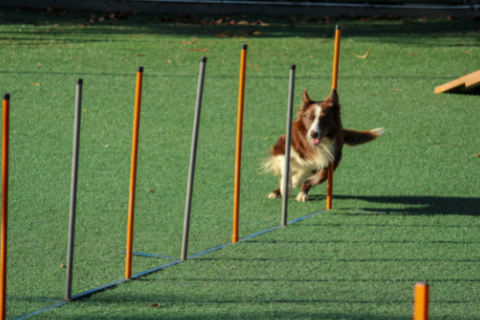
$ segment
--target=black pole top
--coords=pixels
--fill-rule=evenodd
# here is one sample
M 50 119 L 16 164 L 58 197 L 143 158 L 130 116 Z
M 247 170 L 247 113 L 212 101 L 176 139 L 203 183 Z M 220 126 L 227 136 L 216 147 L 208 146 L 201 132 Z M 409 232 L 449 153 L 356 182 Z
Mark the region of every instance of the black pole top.
M 202 57 L 201 60 L 202 63 L 206 63 L 207 61 L 207 57 Z
M 296 65 L 294 64 L 292 64 L 290 68 L 292 70 L 296 70 Z
M 139 72 L 143 72 L 144 69 L 143 66 L 139 66 L 137 70 Z
M 242 46 L 242 50 L 247 50 L 247 44 L 243 44 Z
M 336 30 L 341 30 L 341 26 L 340 25 L 336 25 L 335 31 Z
M 83 79 L 79 78 L 77 80 L 77 84 L 82 85 L 83 83 Z
M 10 94 L 9 93 L 5 93 L 4 96 L 4 100 L 10 100 Z

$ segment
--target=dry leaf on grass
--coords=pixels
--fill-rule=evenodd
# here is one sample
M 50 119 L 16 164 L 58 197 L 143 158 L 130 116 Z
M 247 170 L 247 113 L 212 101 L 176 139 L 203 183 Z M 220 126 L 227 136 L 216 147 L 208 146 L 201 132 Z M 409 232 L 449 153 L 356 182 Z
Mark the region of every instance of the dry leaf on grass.
M 239 21 L 235 24 L 240 25 L 249 25 L 251 24 L 247 21 L 241 20 L 243 21 Z
M 198 44 L 198 42 L 196 41 L 181 41 L 181 44 Z
M 159 303 L 154 303 L 156 304 L 152 304 L 151 303 L 150 308 L 156 308 L 161 307 L 161 304 Z
M 29 85 L 34 86 L 40 86 L 43 84 L 41 83 L 32 83 Z
M 401 90 L 400 89 L 392 88 L 388 90 L 391 91 L 396 91 L 400 92 Z
M 66 268 L 66 265 L 65 264 L 61 264 L 60 268 Z
M 233 37 L 234 35 L 233 33 L 227 32 L 223 32 L 219 33 L 215 36 L 223 38 L 228 37 Z
M 190 52 L 197 51 L 206 51 L 209 49 L 205 48 L 200 48 L 196 49 L 191 49 L 185 50 Z
M 475 153 L 474 157 L 480 157 L 480 153 L 476 154 Z
M 140 57 L 142 57 L 146 55 L 144 54 L 138 54 L 135 56 Z
M 366 59 L 369 55 L 369 51 L 368 51 L 363 55 L 358 55 L 354 53 L 354 55 L 358 58 L 362 59 Z
M 37 63 L 38 66 L 43 66 L 43 64 L 41 63 Z
M 418 54 L 412 53 L 407 54 L 410 56 L 418 56 Z

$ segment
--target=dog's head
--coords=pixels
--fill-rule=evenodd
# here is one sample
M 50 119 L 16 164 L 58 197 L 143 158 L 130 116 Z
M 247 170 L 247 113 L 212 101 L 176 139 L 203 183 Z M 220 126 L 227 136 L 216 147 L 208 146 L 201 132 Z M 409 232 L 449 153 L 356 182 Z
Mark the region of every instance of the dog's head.
M 314 145 L 318 145 L 322 140 L 326 136 L 332 135 L 340 123 L 340 108 L 338 95 L 336 90 L 332 88 L 332 91 L 328 97 L 323 101 L 317 102 L 311 100 L 306 90 L 304 90 L 302 104 L 299 112 L 298 113 L 298 119 L 301 119 L 307 131 L 307 139 Z

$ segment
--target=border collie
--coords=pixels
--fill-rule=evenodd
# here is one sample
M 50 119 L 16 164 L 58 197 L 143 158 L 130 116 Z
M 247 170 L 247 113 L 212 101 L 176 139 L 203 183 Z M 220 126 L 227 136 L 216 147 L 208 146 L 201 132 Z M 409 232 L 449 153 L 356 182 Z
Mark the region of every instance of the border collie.
M 295 200 L 303 202 L 308 201 L 308 193 L 311 188 L 323 182 L 327 179 L 329 165 L 332 161 L 336 170 L 342 158 L 342 149 L 344 144 L 356 146 L 373 140 L 385 132 L 384 128 L 379 128 L 368 131 L 356 131 L 342 128 L 339 100 L 337 92 L 334 88 L 329 96 L 323 101 L 317 102 L 311 100 L 305 89 L 303 95 L 303 101 L 296 119 L 292 125 L 291 144 L 290 175 L 288 179 L 289 197 L 293 187 L 302 187 Z M 270 154 L 264 165 L 266 171 L 271 171 L 276 175 L 282 175 L 279 187 L 269 194 L 268 198 L 280 198 L 284 193 L 284 182 L 285 176 L 284 169 L 286 136 L 282 135 L 270 150 Z

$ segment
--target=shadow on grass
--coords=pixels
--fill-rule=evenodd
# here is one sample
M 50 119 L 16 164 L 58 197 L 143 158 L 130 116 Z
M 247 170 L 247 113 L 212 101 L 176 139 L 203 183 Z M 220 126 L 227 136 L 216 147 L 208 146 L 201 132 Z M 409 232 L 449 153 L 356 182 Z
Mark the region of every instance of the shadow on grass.
M 35 32 L 19 29 L 7 32 L 9 37 L 0 37 L 8 42 L 17 41 L 38 46 L 41 41 L 54 41 L 59 43 L 116 42 L 147 41 L 133 36 L 143 34 L 160 34 L 164 35 L 230 38 L 243 39 L 247 42 L 253 39 L 285 37 L 303 37 L 328 41 L 333 39 L 334 27 L 338 22 L 334 19 L 326 17 L 278 17 L 254 15 L 208 15 L 140 14 L 136 15 L 128 14 L 116 15 L 114 19 L 110 18 L 112 13 L 56 10 L 52 12 L 44 10 L 0 8 L 2 24 L 15 26 L 32 25 L 39 27 Z M 441 45 L 447 47 L 462 46 L 479 48 L 480 44 L 462 43 L 440 43 L 435 38 L 450 36 L 469 38 L 478 32 L 479 27 L 473 20 L 419 20 L 381 17 L 380 19 L 363 18 L 359 19 L 345 19 L 341 21 L 343 33 L 349 37 L 384 37 L 382 41 L 407 45 L 413 45 L 437 47 Z M 131 38 L 124 39 L 108 37 L 117 34 L 132 35 Z M 90 39 L 84 39 L 81 35 L 89 35 Z M 98 39 L 92 39 L 91 35 L 98 35 Z M 432 41 L 424 41 L 429 37 Z M 239 26 L 238 21 L 244 22 Z
M 443 197 L 427 196 L 356 196 L 334 195 L 334 199 L 345 200 L 361 200 L 370 203 L 375 203 L 376 207 L 366 204 L 357 208 L 361 210 L 368 211 L 367 215 L 378 214 L 393 214 L 416 215 L 433 215 L 437 214 L 446 215 L 463 215 L 480 216 L 480 198 Z M 311 195 L 308 200 L 317 201 L 324 201 L 326 197 L 317 195 Z M 389 205 L 398 205 L 407 206 L 404 208 L 389 208 Z M 366 213 L 351 213 L 351 215 L 360 215 Z

